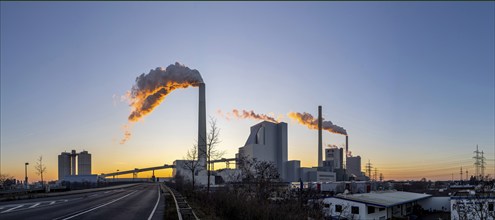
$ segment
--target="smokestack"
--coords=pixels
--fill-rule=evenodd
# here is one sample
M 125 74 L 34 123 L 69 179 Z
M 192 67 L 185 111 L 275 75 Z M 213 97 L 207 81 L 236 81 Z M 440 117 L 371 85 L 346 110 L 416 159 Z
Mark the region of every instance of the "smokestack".
M 346 134 L 346 146 L 345 144 L 346 148 L 346 159 L 348 156 L 348 137 Z
M 320 106 L 318 106 L 318 167 L 323 167 L 322 156 L 322 107 Z
M 77 155 L 75 150 L 72 150 L 71 153 L 71 175 L 76 175 L 76 155 Z
M 200 166 L 206 169 L 206 141 L 207 137 L 206 126 L 206 114 L 205 93 L 205 84 L 200 82 L 199 87 L 199 109 L 198 114 L 199 112 L 198 119 L 198 158 Z

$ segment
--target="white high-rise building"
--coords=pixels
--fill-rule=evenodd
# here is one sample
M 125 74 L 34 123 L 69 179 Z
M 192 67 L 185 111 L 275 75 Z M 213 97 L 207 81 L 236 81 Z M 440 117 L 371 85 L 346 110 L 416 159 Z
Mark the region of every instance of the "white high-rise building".
M 90 155 L 87 151 L 83 151 L 78 154 L 78 175 L 90 175 L 91 173 L 91 153 Z
M 266 161 L 273 162 L 277 168 L 282 181 L 286 181 L 286 163 L 288 160 L 288 151 L 287 124 L 283 122 L 277 123 L 264 121 L 251 127 L 251 132 L 244 147 L 239 148 L 239 154 L 238 156 L 250 158 L 255 158 L 259 161 Z

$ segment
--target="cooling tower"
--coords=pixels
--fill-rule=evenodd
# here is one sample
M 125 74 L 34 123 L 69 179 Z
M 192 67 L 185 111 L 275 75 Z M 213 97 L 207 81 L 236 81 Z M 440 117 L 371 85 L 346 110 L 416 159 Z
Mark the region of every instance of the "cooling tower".
M 205 89 L 205 85 L 204 83 L 200 83 L 199 88 L 199 109 L 198 114 L 199 112 L 198 119 L 198 157 L 199 163 L 201 167 L 206 168 L 206 137 L 207 139 L 206 130 L 206 118 Z

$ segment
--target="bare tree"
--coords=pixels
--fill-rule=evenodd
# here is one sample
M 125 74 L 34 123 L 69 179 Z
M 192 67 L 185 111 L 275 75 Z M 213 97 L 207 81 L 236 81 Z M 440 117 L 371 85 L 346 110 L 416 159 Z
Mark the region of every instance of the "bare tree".
M 221 141 L 219 135 L 220 130 L 217 126 L 216 124 L 216 120 L 212 117 L 210 117 L 210 126 L 206 139 L 206 150 L 205 154 L 207 162 L 207 192 L 209 195 L 210 189 L 210 183 L 211 165 L 211 161 L 214 160 L 218 159 L 223 156 L 225 152 L 221 151 L 220 152 L 217 148 L 218 145 Z
M 43 163 L 42 158 L 42 156 L 40 156 L 37 161 L 37 163 L 34 168 L 35 168 L 37 174 L 40 175 L 41 179 L 42 186 L 44 186 L 43 174 L 46 173 L 46 167 Z
M 194 145 L 193 147 L 188 150 L 186 156 L 185 161 L 183 165 L 183 168 L 188 170 L 191 171 L 192 183 L 192 189 L 194 192 L 195 184 L 195 178 L 196 174 L 201 168 L 198 158 L 198 149 L 197 145 Z
M 247 185 L 247 191 L 255 194 L 259 200 L 266 200 L 274 188 L 273 183 L 279 181 L 279 174 L 277 168 L 273 162 L 265 161 L 259 161 L 255 158 L 248 158 L 244 155 L 240 155 L 239 162 L 239 167 L 242 173 L 242 179 L 243 183 Z
M 15 185 L 15 181 L 14 177 L 8 174 L 0 174 L 0 188 L 3 189 L 9 188 L 11 185 Z
M 475 219 L 485 220 L 486 219 L 495 219 L 495 203 L 494 194 L 491 190 L 492 184 L 487 184 L 486 182 L 482 182 L 475 188 L 478 188 L 466 195 L 459 196 L 457 195 L 454 196 L 452 211 L 451 210 L 452 219 L 460 220 Z

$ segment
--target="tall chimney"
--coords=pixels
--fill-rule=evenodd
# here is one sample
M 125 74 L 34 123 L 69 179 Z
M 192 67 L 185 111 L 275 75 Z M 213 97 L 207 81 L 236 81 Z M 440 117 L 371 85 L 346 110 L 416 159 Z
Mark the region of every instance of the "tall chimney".
M 77 155 L 75 150 L 72 150 L 71 153 L 71 175 L 76 175 L 76 157 Z
M 322 156 L 322 107 L 320 106 L 318 106 L 318 167 L 323 167 Z
M 202 167 L 206 169 L 206 149 L 207 151 L 206 141 L 207 137 L 206 133 L 206 119 L 205 88 L 205 84 L 200 82 L 199 87 L 199 109 L 198 114 L 199 112 L 198 119 L 198 158 L 200 167 Z
M 346 134 L 346 146 L 345 144 L 346 148 L 346 159 L 348 156 L 348 137 Z

